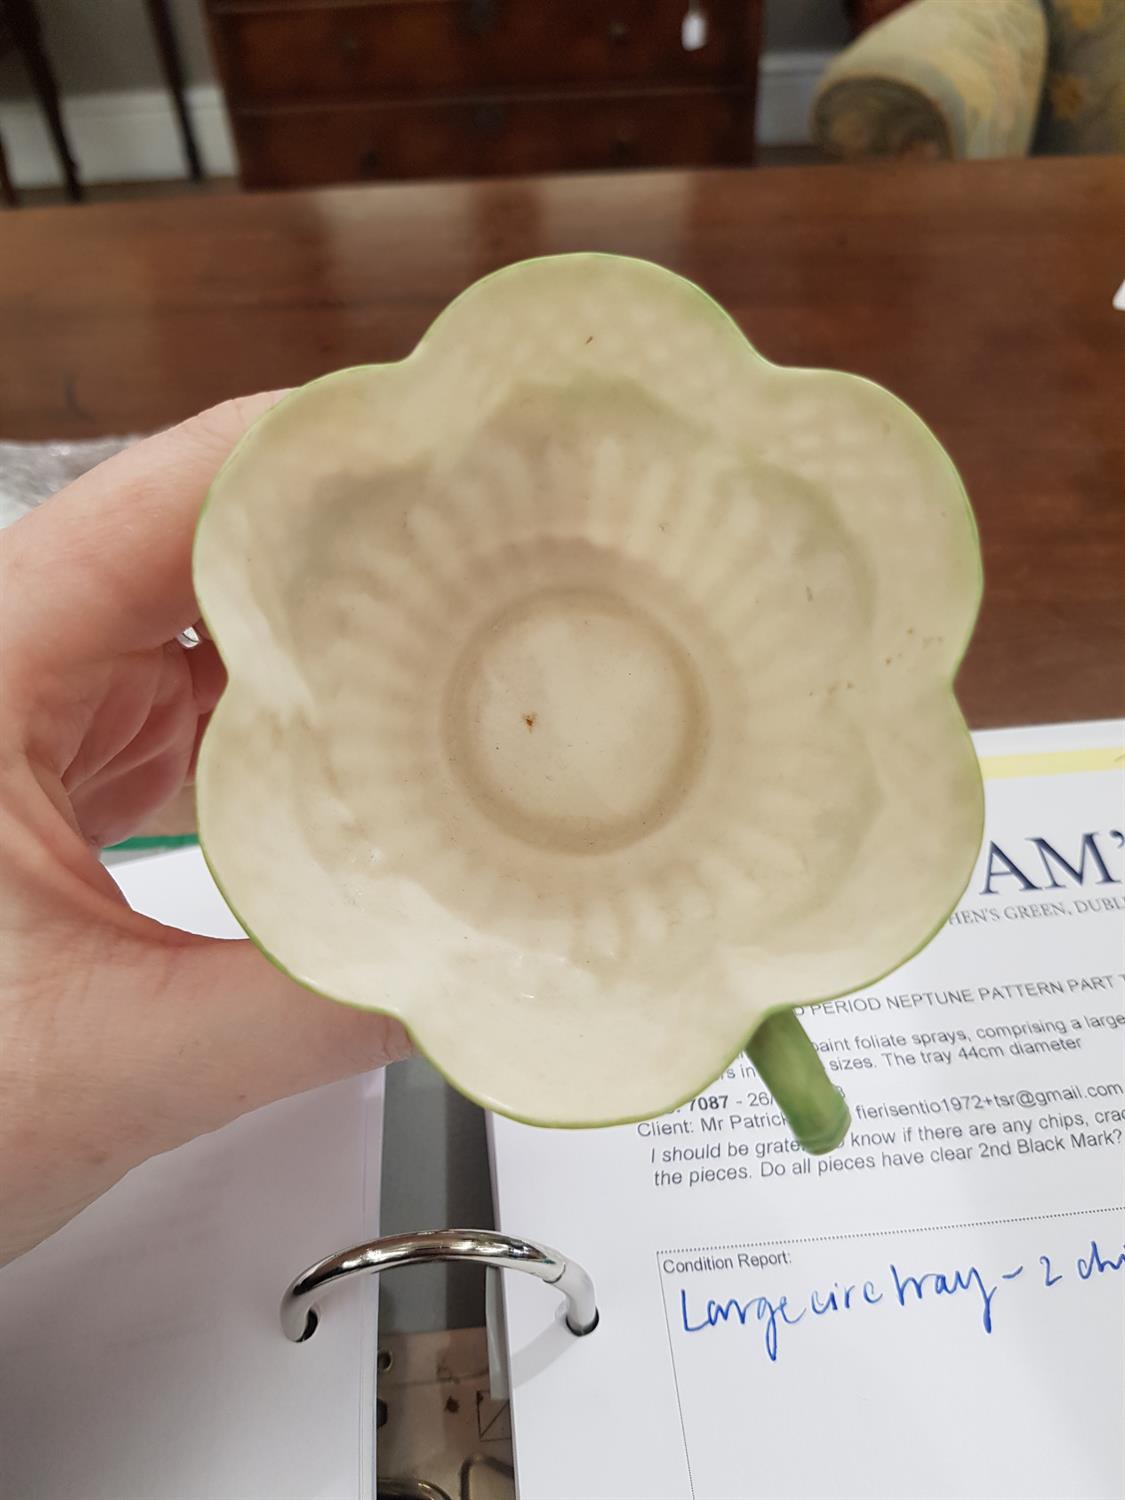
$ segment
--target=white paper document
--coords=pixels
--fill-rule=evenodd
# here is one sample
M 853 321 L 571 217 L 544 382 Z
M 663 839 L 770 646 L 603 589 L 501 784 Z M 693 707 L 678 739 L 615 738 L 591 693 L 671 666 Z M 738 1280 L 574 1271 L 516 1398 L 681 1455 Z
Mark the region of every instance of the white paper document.
M 278 1319 L 279 1299 L 292 1277 L 323 1256 L 377 1234 L 383 1075 L 376 1074 L 316 1090 L 254 1112 L 221 1130 L 141 1165 L 54 1236 L 0 1271 L 0 1496 L 13 1500 L 366 1500 L 374 1486 L 375 1283 L 339 1288 L 311 1341 L 297 1346 L 283 1338 Z M 132 906 L 158 919 L 211 936 L 241 936 L 195 848 L 113 868 Z
M 884 982 L 802 1014 L 826 1065 L 852 1105 L 853 1129 L 840 1150 L 817 1159 L 800 1152 L 749 1064 L 740 1060 L 697 1099 L 659 1120 L 604 1131 L 554 1132 L 492 1120 L 499 1227 L 552 1245 L 585 1265 L 596 1283 L 602 1323 L 584 1340 L 569 1335 L 543 1286 L 512 1276 L 505 1286 L 517 1472 L 521 1500 L 878 1500 L 1121 1499 L 1125 1476 L 1125 725 L 1104 724 L 978 734 L 987 792 L 987 833 L 976 871 L 958 910 L 930 946 Z

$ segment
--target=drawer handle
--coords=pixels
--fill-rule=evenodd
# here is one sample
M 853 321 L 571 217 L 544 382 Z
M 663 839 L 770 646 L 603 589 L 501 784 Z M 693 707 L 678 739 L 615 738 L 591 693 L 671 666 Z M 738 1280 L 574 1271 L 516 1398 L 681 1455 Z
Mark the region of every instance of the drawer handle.
M 469 27 L 472 32 L 479 36 L 495 28 L 497 4 L 495 0 L 468 0 L 469 20 Z
M 636 150 L 636 140 L 634 134 L 629 130 L 623 129 L 618 131 L 611 143 L 611 159 L 616 163 L 623 163 L 632 159 Z
M 700 7 L 699 0 L 689 0 L 688 9 L 682 20 L 681 35 L 683 49 L 688 52 L 699 51 L 707 45 L 708 37 L 708 21 L 706 12 Z
M 472 117 L 473 128 L 480 134 L 496 136 L 502 133 L 506 125 L 506 112 L 502 104 L 495 103 L 478 104 L 473 110 Z
M 608 35 L 612 45 L 623 45 L 629 38 L 629 25 L 620 19 L 614 19 L 609 22 Z
M 363 152 L 359 160 L 359 174 L 364 177 L 377 175 L 380 169 L 380 160 L 379 153 L 373 148 Z

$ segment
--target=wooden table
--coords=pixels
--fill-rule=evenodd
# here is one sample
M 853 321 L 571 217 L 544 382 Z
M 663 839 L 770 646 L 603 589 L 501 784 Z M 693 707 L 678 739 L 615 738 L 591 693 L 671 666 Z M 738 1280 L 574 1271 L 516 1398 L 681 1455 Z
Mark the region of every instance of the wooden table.
M 340 190 L 30 211 L 5 218 L 0 235 L 0 438 L 78 437 L 152 429 L 226 396 L 303 381 L 338 366 L 403 357 L 448 298 L 480 275 L 522 256 L 590 248 L 647 256 L 696 279 L 731 310 L 763 353 L 778 362 L 842 367 L 867 375 L 901 395 L 937 431 L 961 469 L 981 523 L 987 580 L 984 612 L 958 691 L 976 726 L 1125 714 L 1125 316 L 1110 301 L 1125 272 L 1125 170 L 1118 158 L 990 163 L 687 173 Z

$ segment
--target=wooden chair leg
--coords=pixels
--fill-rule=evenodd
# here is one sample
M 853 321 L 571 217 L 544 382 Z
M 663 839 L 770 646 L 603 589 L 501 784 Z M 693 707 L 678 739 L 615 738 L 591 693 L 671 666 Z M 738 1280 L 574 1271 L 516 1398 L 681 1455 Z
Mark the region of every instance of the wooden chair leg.
M 51 65 L 43 46 L 38 17 L 31 0 L 6 0 L 6 18 L 10 34 L 29 74 L 38 100 L 44 112 L 64 177 L 68 197 L 73 201 L 79 201 L 83 195 L 62 119 L 57 85 Z
M 183 72 L 177 41 L 165 0 L 146 0 L 150 21 L 156 41 L 162 67 L 177 117 L 184 153 L 191 178 L 198 181 L 203 175 L 199 152 L 185 101 Z
M 2 139 L 0 139 L 0 199 L 10 207 L 17 207 L 19 203 L 19 198 L 9 172 Z

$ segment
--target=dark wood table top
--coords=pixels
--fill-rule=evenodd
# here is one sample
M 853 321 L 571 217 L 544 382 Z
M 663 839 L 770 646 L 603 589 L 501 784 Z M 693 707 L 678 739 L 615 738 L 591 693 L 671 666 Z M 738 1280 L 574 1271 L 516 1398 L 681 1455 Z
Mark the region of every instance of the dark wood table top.
M 199 198 L 13 212 L 0 221 L 0 439 L 69 438 L 150 430 L 227 396 L 301 382 L 339 366 L 404 357 L 439 309 L 470 281 L 512 260 L 545 253 L 595 248 L 651 258 L 695 279 L 728 307 L 764 355 L 781 363 L 841 367 L 871 377 L 903 397 L 936 430 L 962 472 L 980 521 L 987 570 L 985 608 L 958 692 L 974 726 L 1098 717 L 1125 713 L 1125 318 L 1110 305 L 1125 272 L 1125 162 L 1104 158 L 935 165 L 666 173 Z

